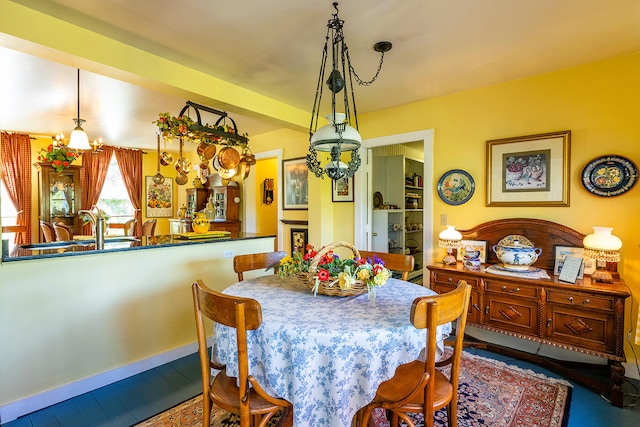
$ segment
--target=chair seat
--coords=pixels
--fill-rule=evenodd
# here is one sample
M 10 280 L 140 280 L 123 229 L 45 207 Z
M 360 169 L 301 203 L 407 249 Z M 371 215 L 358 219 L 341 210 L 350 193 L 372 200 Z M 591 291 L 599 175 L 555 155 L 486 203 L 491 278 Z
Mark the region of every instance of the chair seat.
M 228 376 L 225 369 L 216 375 L 213 380 L 211 385 L 210 394 L 213 401 L 216 405 L 229 412 L 235 413 L 239 413 L 239 388 L 237 385 L 237 378 Z M 250 409 L 252 413 L 262 414 L 272 412 L 283 408 L 277 405 L 271 404 L 262 397 L 250 389 Z
M 397 401 L 398 396 L 406 396 L 416 387 L 424 372 L 424 362 L 420 361 L 415 361 L 399 366 L 396 371 L 394 377 L 380 384 L 373 402 L 392 402 Z M 434 409 L 439 409 L 447 405 L 452 397 L 453 391 L 453 387 L 446 376 L 436 369 L 435 373 L 434 394 Z M 424 404 L 424 394 L 419 394 L 414 402 L 411 402 L 403 407 L 408 408 L 415 404 L 415 412 L 421 412 Z

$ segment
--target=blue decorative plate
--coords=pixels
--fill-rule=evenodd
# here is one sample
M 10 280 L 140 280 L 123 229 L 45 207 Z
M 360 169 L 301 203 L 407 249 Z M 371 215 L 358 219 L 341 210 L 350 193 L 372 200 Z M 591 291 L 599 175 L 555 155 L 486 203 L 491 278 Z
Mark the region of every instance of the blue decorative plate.
M 582 170 L 582 184 L 588 191 L 595 195 L 603 197 L 611 197 L 620 195 L 628 191 L 634 187 L 638 179 L 638 170 L 635 164 L 629 159 L 622 156 L 614 155 L 606 155 L 593 160 Z
M 463 170 L 456 169 L 446 172 L 439 180 L 437 186 L 437 191 L 440 198 L 446 203 L 450 205 L 460 205 L 468 201 L 472 196 L 475 190 L 475 183 L 471 175 Z

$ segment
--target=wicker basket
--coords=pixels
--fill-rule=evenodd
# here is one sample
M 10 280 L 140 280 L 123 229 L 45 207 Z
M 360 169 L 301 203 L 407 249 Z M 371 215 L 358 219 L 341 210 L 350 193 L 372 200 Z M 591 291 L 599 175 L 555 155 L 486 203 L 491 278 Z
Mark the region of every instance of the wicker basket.
M 308 272 L 297 273 L 298 279 L 307 287 L 312 291 L 315 291 L 316 281 L 315 277 L 318 265 L 323 256 L 330 251 L 338 247 L 345 247 L 351 250 L 356 257 L 360 258 L 360 253 L 352 244 L 344 242 L 334 242 L 321 249 L 312 260 Z M 368 292 L 368 288 L 367 283 L 357 279 L 350 289 L 342 290 L 338 284 L 336 277 L 332 277 L 326 281 L 320 281 L 316 293 L 325 295 L 341 297 L 359 295 Z

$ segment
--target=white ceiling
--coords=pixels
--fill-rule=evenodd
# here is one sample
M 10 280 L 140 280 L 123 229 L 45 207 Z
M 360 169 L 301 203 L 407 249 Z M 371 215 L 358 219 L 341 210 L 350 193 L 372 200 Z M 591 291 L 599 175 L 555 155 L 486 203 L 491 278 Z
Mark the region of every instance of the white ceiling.
M 364 81 L 372 78 L 378 64 L 378 55 L 371 48 L 376 41 L 389 40 L 394 47 L 386 56 L 380 77 L 372 86 L 356 88 L 358 112 L 362 113 L 562 69 L 640 50 L 640 0 L 385 0 L 341 0 L 339 9 L 353 66 Z M 215 1 L 191 0 L 13 0 L 18 3 L 205 72 L 222 79 L 305 110 L 311 111 L 327 22 L 334 10 L 330 0 Z M 76 69 L 0 46 L 0 129 L 48 135 L 58 132 L 70 133 L 76 113 Z M 151 123 L 159 112 L 167 111 L 177 114 L 187 99 L 159 93 L 86 71 L 81 71 L 81 117 L 87 121 L 85 128 L 90 138 L 101 136 L 112 145 L 155 147 L 155 126 Z M 275 129 L 275 124 L 232 114 L 240 131 L 254 135 Z

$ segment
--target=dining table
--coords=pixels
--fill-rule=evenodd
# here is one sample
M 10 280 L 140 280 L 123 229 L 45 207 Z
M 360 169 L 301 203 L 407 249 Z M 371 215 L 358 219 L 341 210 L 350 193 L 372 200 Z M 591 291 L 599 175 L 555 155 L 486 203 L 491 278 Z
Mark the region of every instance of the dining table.
M 350 427 L 355 413 L 372 400 L 379 385 L 393 376 L 397 367 L 425 356 L 426 330 L 416 329 L 410 321 L 410 311 L 413 301 L 418 297 L 436 295 L 433 291 L 420 285 L 391 278 L 383 286 L 375 288 L 375 299 L 367 293 L 356 296 L 340 297 L 314 294 L 295 277 L 283 278 L 277 275 L 267 275 L 238 282 L 226 288 L 222 293 L 256 299 L 262 307 L 262 323 L 259 329 L 247 332 L 249 371 L 267 391 L 292 403 L 294 408 L 294 426 L 323 427 Z M 214 330 L 212 357 L 215 361 L 226 365 L 228 375 L 238 377 L 236 330 L 216 323 Z M 443 352 L 445 339 L 451 331 L 451 325 L 442 325 L 437 330 L 438 352 Z

